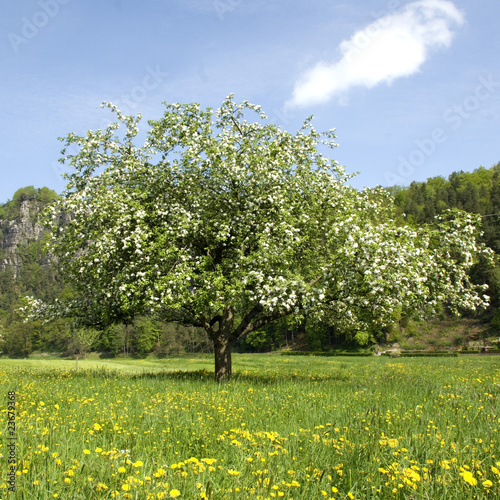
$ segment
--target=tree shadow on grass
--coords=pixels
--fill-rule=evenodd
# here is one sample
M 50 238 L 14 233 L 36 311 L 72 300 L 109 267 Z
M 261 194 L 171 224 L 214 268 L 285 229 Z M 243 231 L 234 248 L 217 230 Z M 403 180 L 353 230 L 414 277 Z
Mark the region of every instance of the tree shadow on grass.
M 279 372 L 264 373 L 256 371 L 250 371 L 246 370 L 233 372 L 231 379 L 229 381 L 215 382 L 214 372 L 209 370 L 166 370 L 151 372 L 143 372 L 128 375 L 133 379 L 155 379 L 188 381 L 203 381 L 208 383 L 223 384 L 249 383 L 256 384 L 273 384 L 294 381 L 320 382 L 329 381 L 346 381 L 351 379 L 351 375 L 345 370 L 340 370 L 326 374 L 293 373 Z
M 213 371 L 205 370 L 179 370 L 143 371 L 134 373 L 101 367 L 96 368 L 82 368 L 78 370 L 56 369 L 47 369 L 39 370 L 35 373 L 29 372 L 30 376 L 68 379 L 83 378 L 117 379 L 138 380 L 148 380 L 195 381 L 202 381 L 208 384 L 231 384 L 246 383 L 268 385 L 273 385 L 295 381 L 314 383 L 330 381 L 346 381 L 351 380 L 352 376 L 347 370 L 337 369 L 329 374 L 272 372 L 268 373 L 255 372 L 246 370 L 233 372 L 230 381 L 216 382 Z

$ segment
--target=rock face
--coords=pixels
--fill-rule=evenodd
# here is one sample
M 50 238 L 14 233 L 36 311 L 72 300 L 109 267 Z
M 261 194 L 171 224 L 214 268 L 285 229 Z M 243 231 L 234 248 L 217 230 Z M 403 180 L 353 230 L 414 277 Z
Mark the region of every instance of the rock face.
M 40 213 L 45 205 L 34 199 L 28 199 L 22 201 L 19 208 L 19 215 L 10 220 L 0 220 L 0 235 L 3 235 L 0 245 L 1 252 L 0 257 L 0 270 L 11 268 L 15 278 L 18 274 L 22 263 L 18 252 L 20 246 L 29 244 L 31 242 L 41 239 L 46 230 L 39 220 Z M 41 262 L 48 265 L 50 259 L 45 259 L 46 262 Z

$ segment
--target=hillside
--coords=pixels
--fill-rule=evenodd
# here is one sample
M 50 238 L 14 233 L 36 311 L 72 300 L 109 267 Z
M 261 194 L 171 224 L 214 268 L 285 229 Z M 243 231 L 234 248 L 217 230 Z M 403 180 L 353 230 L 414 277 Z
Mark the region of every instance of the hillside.
M 12 307 L 20 296 L 31 294 L 41 298 L 52 299 L 61 292 L 61 286 L 57 279 L 55 267 L 51 265 L 51 259 L 43 251 L 43 243 L 45 230 L 38 217 L 48 203 L 58 195 L 47 188 L 36 189 L 30 186 L 19 190 L 14 194 L 13 199 L 0 207 L 0 310 L 4 314 Z

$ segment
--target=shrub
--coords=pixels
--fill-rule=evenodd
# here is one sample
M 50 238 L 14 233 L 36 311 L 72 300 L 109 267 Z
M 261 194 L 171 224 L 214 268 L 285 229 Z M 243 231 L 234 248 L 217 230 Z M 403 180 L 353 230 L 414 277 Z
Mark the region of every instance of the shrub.
M 374 354 L 371 352 L 361 352 L 339 351 L 282 351 L 280 355 L 293 356 L 349 356 L 354 357 L 358 356 L 363 357 L 371 356 Z
M 458 352 L 441 351 L 425 352 L 417 351 L 419 352 L 401 352 L 400 355 L 402 357 L 456 357 L 458 356 Z

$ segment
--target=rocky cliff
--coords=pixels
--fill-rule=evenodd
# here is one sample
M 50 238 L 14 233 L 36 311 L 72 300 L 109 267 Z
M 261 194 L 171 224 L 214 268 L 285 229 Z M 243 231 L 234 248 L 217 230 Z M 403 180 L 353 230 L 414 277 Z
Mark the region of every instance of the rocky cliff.
M 0 270 L 11 269 L 15 278 L 19 273 L 22 261 L 19 251 L 21 248 L 41 239 L 46 231 L 44 227 L 39 221 L 40 214 L 46 204 L 34 198 L 21 200 L 18 208 L 11 210 L 11 218 L 4 219 L 0 219 Z M 46 258 L 40 262 L 46 266 L 50 260 Z

